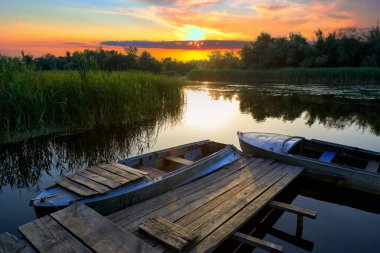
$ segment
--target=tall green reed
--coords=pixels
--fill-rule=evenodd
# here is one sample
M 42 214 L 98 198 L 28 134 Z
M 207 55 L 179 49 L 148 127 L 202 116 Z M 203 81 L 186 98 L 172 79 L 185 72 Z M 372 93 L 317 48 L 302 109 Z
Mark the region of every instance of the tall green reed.
M 13 136 L 25 133 L 25 137 L 59 131 L 75 131 L 81 129 L 89 129 L 94 127 L 128 123 L 149 118 L 156 118 L 159 123 L 178 120 L 182 112 L 183 96 L 181 88 L 182 83 L 179 79 L 140 72 L 116 72 L 86 71 L 86 78 L 83 78 L 83 73 L 71 71 L 59 71 L 43 72 L 25 68 L 20 69 L 7 62 L 0 65 L 0 126 L 1 132 L 0 141 L 11 140 Z

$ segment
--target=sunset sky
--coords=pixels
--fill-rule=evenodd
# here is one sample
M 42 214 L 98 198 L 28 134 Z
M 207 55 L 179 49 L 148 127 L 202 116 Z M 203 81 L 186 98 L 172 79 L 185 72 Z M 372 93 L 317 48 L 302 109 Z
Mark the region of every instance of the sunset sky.
M 253 40 L 260 32 L 265 31 L 277 36 L 286 35 L 290 32 L 300 32 L 309 39 L 313 39 L 313 31 L 320 28 L 324 31 L 331 31 L 335 29 L 352 26 L 361 27 L 367 27 L 375 25 L 380 18 L 380 0 L 307 0 L 279 1 L 247 0 L 238 0 L 234 1 L 226 0 L 160 0 L 156 1 L 144 0 L 140 1 L 114 0 L 107 1 L 93 0 L 82 1 L 78 0 L 0 0 L 0 53 L 17 48 L 24 49 L 38 45 L 48 45 L 52 48 L 64 45 L 72 47 L 81 47 L 111 40 L 148 40 L 157 41 L 214 39 L 219 40 Z

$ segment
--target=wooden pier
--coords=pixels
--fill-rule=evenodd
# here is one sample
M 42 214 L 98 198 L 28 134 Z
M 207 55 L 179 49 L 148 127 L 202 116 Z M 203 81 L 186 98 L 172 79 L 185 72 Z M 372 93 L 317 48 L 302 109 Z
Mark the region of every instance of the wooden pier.
M 308 210 L 294 208 L 290 206 L 285 206 L 277 202 L 270 202 L 279 193 L 302 172 L 302 168 L 281 163 L 271 160 L 245 156 L 237 161 L 207 176 L 163 194 L 104 217 L 82 204 L 76 204 L 52 214 L 22 226 L 19 229 L 27 241 L 31 244 L 40 252 L 166 252 L 170 251 L 185 252 L 209 252 L 214 250 L 226 239 L 232 236 L 236 239 L 254 244 L 263 244 L 263 248 L 279 251 L 281 247 L 240 233 L 235 233 L 245 222 L 251 218 L 266 205 L 290 210 L 298 215 L 313 216 Z

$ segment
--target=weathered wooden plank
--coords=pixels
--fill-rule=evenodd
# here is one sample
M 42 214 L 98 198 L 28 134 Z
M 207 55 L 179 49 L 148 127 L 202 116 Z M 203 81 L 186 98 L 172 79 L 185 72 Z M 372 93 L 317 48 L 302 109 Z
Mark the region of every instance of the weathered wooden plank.
M 66 178 L 60 178 L 56 183 L 61 186 L 81 196 L 85 196 L 84 197 L 95 195 L 99 193 L 87 187 L 77 183 L 73 181 Z
M 25 240 L 19 239 L 13 235 L 7 232 L 0 234 L 0 253 L 37 253 L 37 251 L 28 243 Z
M 50 215 L 73 234 L 77 237 L 90 248 L 96 252 L 110 252 L 114 253 L 123 252 L 159 252 L 130 233 L 124 230 L 106 218 L 102 216 L 93 210 L 80 203 L 76 203 L 64 209 Z
M 130 173 L 134 174 L 138 176 L 142 174 L 144 175 L 148 175 L 148 173 L 144 172 L 134 168 L 128 166 L 123 164 L 117 163 L 111 163 L 110 165 L 123 170 Z
M 81 171 L 76 173 L 79 175 L 88 178 L 94 181 L 109 187 L 113 189 L 123 184 L 120 183 L 91 172 L 89 171 Z
M 232 236 L 232 239 L 234 239 L 251 246 L 258 247 L 271 252 L 283 252 L 283 247 L 279 245 L 273 243 L 257 238 L 238 232 L 234 232 Z
M 202 224 L 211 218 L 211 214 L 219 215 L 214 211 L 218 210 L 223 211 L 231 200 L 236 200 L 239 196 L 243 194 L 243 197 L 245 192 L 241 193 L 244 190 L 246 190 L 254 184 L 255 184 L 257 191 L 267 186 L 263 185 L 263 181 L 268 182 L 269 179 L 273 180 L 273 177 L 279 174 L 280 169 L 284 168 L 284 164 L 274 164 L 278 166 L 270 167 L 267 169 L 271 171 L 266 174 L 263 173 L 268 171 L 263 171 L 262 177 L 260 177 L 255 180 L 249 178 L 243 181 L 235 187 L 214 199 L 213 199 L 194 211 L 188 214 L 183 216 L 175 222 L 184 227 L 190 226 L 192 230 L 195 229 Z M 274 170 L 270 170 L 272 167 Z
M 138 168 L 142 171 L 149 173 L 148 175 L 149 177 L 155 179 L 153 178 L 157 178 L 162 176 L 168 173 L 165 172 L 149 166 L 141 166 Z
M 234 198 L 224 202 L 212 210 L 199 217 L 194 221 L 189 224 L 186 228 L 192 230 L 199 235 L 199 239 L 204 238 L 220 226 L 226 221 L 235 215 L 248 204 L 252 202 L 282 178 L 287 170 L 283 169 L 277 171 L 273 174 L 248 186 L 238 193 Z
M 367 165 L 365 169 L 367 171 L 377 173 L 379 168 L 380 162 L 380 161 L 372 160 L 370 160 Z
M 219 189 L 223 186 L 235 180 L 240 181 L 247 179 L 244 175 L 243 177 L 240 170 L 240 173 L 235 175 L 235 177 L 228 177 L 221 181 L 215 183 L 206 187 L 202 187 L 196 191 L 186 196 L 178 195 L 177 200 L 174 202 L 164 206 L 161 206 L 154 211 L 149 213 L 145 215 L 136 215 L 130 216 L 130 218 L 118 223 L 120 226 L 124 226 L 128 229 L 137 229 L 140 223 L 146 219 L 155 216 L 165 216 L 170 213 L 182 207 L 189 206 L 190 209 L 192 206 L 190 203 L 198 199 L 201 199 L 201 201 L 207 201 L 212 195 L 214 191 L 217 191 L 216 195 L 223 193 L 228 187 L 223 188 L 225 189 Z M 251 173 L 247 168 L 247 175 Z M 195 203 L 194 206 L 195 206 L 199 203 Z M 233 187 L 233 185 L 230 186 Z
M 270 201 L 268 205 L 274 208 L 286 211 L 311 218 L 315 219 L 317 216 L 317 212 L 309 209 L 299 207 L 276 201 Z
M 143 177 L 143 175 L 137 176 L 133 174 L 129 173 L 119 169 L 108 164 L 99 164 L 95 166 L 120 176 L 129 179 L 130 181 L 134 181 L 142 177 Z
M 77 174 L 73 174 L 71 175 L 65 176 L 69 179 L 85 186 L 99 193 L 104 193 L 109 191 L 110 189 L 110 188 L 91 180 L 85 177 L 83 177 Z
M 269 166 L 255 167 L 255 169 L 247 167 L 240 171 L 241 175 L 223 186 L 216 189 L 210 188 L 212 189 L 207 188 L 204 190 L 199 191 L 193 194 L 189 197 L 194 199 L 194 201 L 182 207 L 178 208 L 173 212 L 166 216 L 167 219 L 175 221 L 180 225 L 184 227 L 188 225 L 193 220 L 211 211 L 216 207 L 225 201 L 229 200 L 245 188 L 259 180 L 280 165 L 275 163 Z M 254 170 L 254 173 L 251 172 Z
M 253 216 L 259 211 L 273 198 L 280 192 L 301 173 L 303 169 L 301 167 L 289 166 L 293 168 L 290 172 L 277 182 L 261 195 L 256 199 L 248 204 L 235 215 L 225 222 L 205 238 L 192 248 L 190 252 L 209 252 L 214 250 L 221 242 L 227 238 L 243 224 L 249 219 Z
M 94 167 L 90 167 L 86 169 L 91 172 L 99 175 L 117 182 L 121 184 L 125 184 L 129 182 L 130 182 L 130 180 L 126 178 L 120 176 L 106 170 L 96 167 L 92 166 Z
M 229 210 L 231 200 L 236 200 L 239 195 L 238 193 L 245 189 L 248 189 L 250 185 L 254 184 L 258 189 L 263 188 L 262 181 L 268 181 L 268 179 L 272 178 L 277 174 L 284 173 L 282 169 L 287 165 L 275 163 L 270 165 L 263 163 L 263 165 L 251 168 L 252 171 L 245 168 L 240 171 L 242 181 L 237 185 L 225 192 L 214 198 L 205 195 L 198 200 L 183 207 L 164 217 L 178 224 L 191 230 L 194 230 L 211 219 L 213 215 L 218 217 L 223 216 L 225 210 Z M 191 206 L 197 202 L 201 202 L 205 203 L 195 210 L 188 211 L 192 208 Z M 163 249 L 162 245 L 156 245 L 155 248 Z M 220 190 L 222 190 L 226 187 L 221 187 Z M 243 172 L 250 172 L 247 174 Z
M 49 216 L 47 215 L 40 219 L 38 219 L 19 227 L 19 230 L 27 239 L 38 251 L 42 253 L 46 252 L 53 253 L 57 252 L 61 253 L 66 252 L 83 252 L 88 253 L 93 252 L 84 245 Z
M 182 164 L 187 166 L 192 164 L 194 163 L 193 161 L 178 157 L 174 156 L 168 156 L 164 158 L 164 159 L 177 163 Z
M 161 217 L 157 217 L 146 220 L 143 224 L 141 224 L 139 228 L 150 236 L 161 242 L 173 250 L 177 252 L 182 252 L 194 242 L 196 235 L 184 228 L 165 219 Z
M 167 192 L 149 200 L 145 201 L 122 210 L 114 213 L 108 216 L 107 217 L 116 222 L 124 220 L 133 215 L 134 217 L 136 213 L 142 216 L 154 211 L 156 208 L 164 206 L 174 202 L 178 200 L 178 196 L 182 196 L 185 197 L 193 192 L 198 190 L 201 187 L 206 187 L 212 185 L 230 175 L 236 173 L 241 169 L 249 164 L 254 163 L 259 163 L 265 160 L 258 158 L 250 158 L 244 157 L 238 160 L 231 164 L 207 176 L 197 180 L 189 184 L 180 187 L 172 191 Z

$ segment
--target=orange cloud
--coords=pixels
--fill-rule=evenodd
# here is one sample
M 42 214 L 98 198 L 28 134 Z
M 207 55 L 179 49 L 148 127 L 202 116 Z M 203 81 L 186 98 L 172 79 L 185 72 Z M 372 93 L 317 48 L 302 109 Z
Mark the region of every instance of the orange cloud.
M 115 14 L 128 15 L 136 18 L 143 19 L 162 24 L 173 29 L 172 33 L 176 38 L 183 39 L 183 32 L 190 27 L 196 27 L 204 32 L 204 37 L 208 39 L 252 39 L 257 36 L 260 32 L 265 31 L 269 32 L 276 36 L 281 36 L 286 35 L 291 32 L 300 32 L 309 38 L 313 37 L 314 31 L 320 28 L 324 30 L 331 31 L 337 28 L 357 25 L 356 19 L 353 14 L 346 10 L 342 10 L 338 4 L 339 0 L 331 1 L 310 1 L 306 2 L 284 1 L 252 1 L 244 0 L 236 1 L 227 8 L 219 10 L 207 10 L 198 7 L 205 6 L 210 6 L 219 4 L 223 1 L 211 0 L 193 0 L 191 1 L 179 0 L 171 1 L 159 1 L 161 5 L 151 5 L 147 7 L 133 8 L 115 9 L 111 11 Z
M 376 23 L 380 6 L 379 1 L 369 0 L 358 1 L 354 0 L 304 0 L 237 0 L 233 1 L 219 0 L 149 0 L 131 1 L 111 0 L 99 6 L 79 6 L 72 0 L 66 0 L 73 2 L 74 7 L 65 10 L 57 8 L 57 13 L 67 18 L 53 19 L 51 13 L 42 19 L 40 13 L 34 13 L 36 19 L 32 18 L 33 10 L 28 17 L 24 19 L 14 14 L 4 22 L 0 22 L 0 29 L 3 41 L 30 40 L 71 40 L 75 41 L 104 40 L 126 40 L 130 39 L 145 40 L 174 40 L 192 37 L 211 39 L 254 39 L 260 32 L 265 31 L 275 36 L 283 36 L 293 32 L 300 32 L 309 39 L 313 38 L 314 30 L 320 28 L 325 31 L 331 31 L 337 28 L 353 26 L 368 26 Z M 198 36 L 189 35 L 189 31 L 194 34 L 198 32 Z M 80 13 L 76 17 L 73 12 Z M 43 8 L 42 3 L 38 6 Z M 66 11 L 65 15 L 61 14 Z

